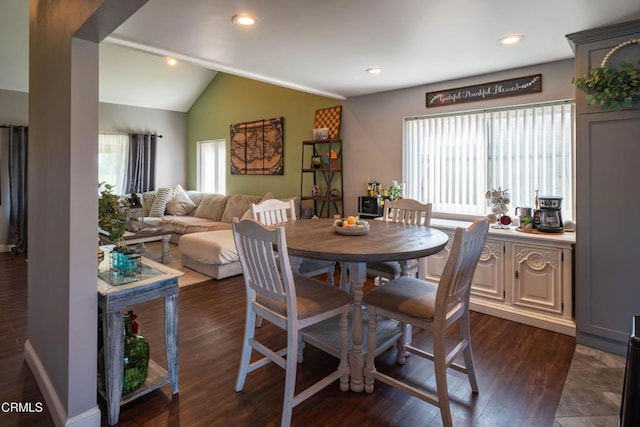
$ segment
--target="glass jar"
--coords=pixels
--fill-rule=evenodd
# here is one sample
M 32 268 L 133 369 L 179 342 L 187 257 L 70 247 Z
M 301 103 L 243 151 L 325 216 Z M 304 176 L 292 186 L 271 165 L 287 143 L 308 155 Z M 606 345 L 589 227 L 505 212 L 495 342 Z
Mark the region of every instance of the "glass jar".
M 122 391 L 123 395 L 132 392 L 144 384 L 147 377 L 150 347 L 147 339 L 141 336 L 136 334 L 137 328 L 134 328 L 136 315 L 130 310 L 127 314 L 123 315 L 124 326 L 123 351 L 124 356 L 123 363 L 123 370 Z M 102 388 L 104 389 L 105 380 L 104 363 L 104 347 L 99 350 L 98 362 L 100 377 L 102 381 Z

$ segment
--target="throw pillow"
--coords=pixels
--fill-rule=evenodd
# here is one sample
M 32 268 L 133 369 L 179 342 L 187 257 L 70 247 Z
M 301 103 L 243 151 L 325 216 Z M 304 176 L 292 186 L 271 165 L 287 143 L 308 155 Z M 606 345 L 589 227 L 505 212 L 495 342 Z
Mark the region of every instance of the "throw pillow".
M 195 209 L 197 205 L 192 201 L 184 190 L 180 187 L 182 191 L 178 191 L 176 195 L 167 203 L 166 209 L 168 213 L 172 215 L 181 216 L 188 215 L 191 211 Z
M 219 221 L 225 208 L 226 202 L 226 196 L 218 194 L 212 194 L 206 193 L 202 198 L 193 216 L 196 217 L 210 219 L 214 221 Z
M 169 188 L 159 188 L 150 210 L 149 215 L 151 217 L 160 217 L 164 215 L 166 208 L 167 204 L 173 196 L 173 189 Z
M 156 196 L 157 192 L 158 191 L 148 191 L 142 193 L 141 201 L 143 208 L 143 213 L 146 218 L 147 216 L 148 218 L 151 207 L 152 206 Z

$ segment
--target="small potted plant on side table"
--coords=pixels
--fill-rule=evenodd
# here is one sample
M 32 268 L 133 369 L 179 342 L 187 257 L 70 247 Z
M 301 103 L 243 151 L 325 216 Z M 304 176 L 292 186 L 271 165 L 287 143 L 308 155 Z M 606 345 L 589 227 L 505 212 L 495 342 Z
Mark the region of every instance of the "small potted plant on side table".
M 132 250 L 128 248 L 124 239 L 124 235 L 126 227 L 127 217 L 125 208 L 129 203 L 127 199 L 118 195 L 113 194 L 113 185 L 101 183 L 100 197 L 98 201 L 98 225 L 100 229 L 108 234 L 109 240 L 115 244 L 115 248 L 111 252 L 111 268 L 116 271 L 125 275 L 132 275 L 138 272 L 140 264 L 140 256 Z

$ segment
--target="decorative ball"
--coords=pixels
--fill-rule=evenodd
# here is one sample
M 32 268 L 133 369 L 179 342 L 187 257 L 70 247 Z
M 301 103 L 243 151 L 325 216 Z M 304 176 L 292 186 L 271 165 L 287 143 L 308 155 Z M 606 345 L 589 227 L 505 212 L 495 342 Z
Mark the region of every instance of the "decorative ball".
M 563 224 L 566 231 L 575 231 L 576 227 L 575 223 L 574 222 L 570 220 L 566 220 Z

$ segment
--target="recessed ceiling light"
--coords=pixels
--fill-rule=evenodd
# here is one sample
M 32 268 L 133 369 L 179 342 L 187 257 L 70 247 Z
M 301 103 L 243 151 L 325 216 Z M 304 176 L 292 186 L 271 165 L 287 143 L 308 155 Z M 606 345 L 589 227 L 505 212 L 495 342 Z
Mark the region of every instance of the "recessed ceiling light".
M 523 40 L 524 36 L 520 34 L 512 34 L 500 38 L 498 41 L 502 44 L 505 45 L 510 45 L 515 44 Z
M 371 67 L 367 69 L 366 68 L 366 72 L 370 74 L 376 75 L 381 73 L 382 71 L 383 70 L 379 67 Z
M 173 66 L 177 64 L 177 60 L 174 58 L 170 57 L 166 57 L 166 61 L 168 65 Z
M 252 15 L 245 13 L 241 13 L 243 14 L 237 14 L 232 17 L 232 22 L 235 24 L 243 26 L 252 26 L 258 21 L 256 17 Z

